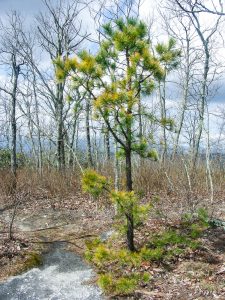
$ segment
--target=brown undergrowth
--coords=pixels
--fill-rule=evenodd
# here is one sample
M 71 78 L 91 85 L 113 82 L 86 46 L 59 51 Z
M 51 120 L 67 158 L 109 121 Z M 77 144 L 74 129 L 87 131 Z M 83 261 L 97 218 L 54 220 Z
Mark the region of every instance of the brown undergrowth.
M 110 291 L 114 298 L 122 297 L 123 291 L 132 287 L 136 282 L 140 282 L 128 297 L 139 299 L 223 299 L 224 295 L 223 267 L 224 259 L 224 232 L 222 228 L 207 228 L 196 238 L 186 237 L 186 241 L 179 240 L 178 236 L 188 234 L 186 230 L 180 226 L 184 215 L 196 217 L 196 213 L 199 209 L 203 209 L 217 218 L 225 219 L 223 200 L 225 196 L 224 187 L 224 170 L 215 165 L 212 169 L 214 188 L 214 198 L 212 203 L 209 181 L 203 165 L 198 168 L 194 174 L 186 170 L 183 163 L 179 162 L 160 168 L 158 164 L 153 162 L 148 162 L 140 167 L 134 166 L 134 185 L 137 193 L 144 203 L 152 203 L 152 208 L 149 217 L 135 232 L 135 241 L 142 256 L 134 259 L 139 266 L 129 265 L 128 268 L 123 266 L 124 271 L 138 273 L 130 280 L 110 277 L 101 279 L 112 288 L 117 279 L 117 291 Z M 10 172 L 6 170 L 0 170 L 0 231 L 1 273 L 0 278 L 18 273 L 25 270 L 26 262 L 28 253 L 38 253 L 44 243 L 35 243 L 45 238 L 50 242 L 57 240 L 68 240 L 70 249 L 83 254 L 85 250 L 85 240 L 95 240 L 98 235 L 112 228 L 112 223 L 116 222 L 114 218 L 114 209 L 106 198 L 96 200 L 81 192 L 80 177 L 80 170 L 66 170 L 60 173 L 54 169 L 44 169 L 41 177 L 34 169 L 25 168 L 18 170 L 17 194 L 22 199 L 17 211 L 15 223 L 13 228 L 15 241 L 8 241 L 8 226 L 14 203 L 10 185 Z M 170 228 L 167 238 L 182 242 L 179 248 L 177 244 L 164 246 L 161 250 L 154 246 L 157 237 L 162 240 L 163 233 L 168 232 L 168 228 Z M 121 260 L 125 256 L 129 257 L 126 251 L 124 253 L 125 243 L 120 236 L 111 244 L 120 252 Z M 113 164 L 99 166 L 103 174 L 110 174 L 113 179 Z M 33 227 L 22 234 L 20 227 L 30 223 Z M 37 233 L 35 229 L 45 229 Z M 114 270 L 109 261 L 109 269 Z M 94 235 L 89 239 L 86 235 Z M 121 175 L 124 169 L 121 165 Z M 124 184 L 122 179 L 119 186 Z M 114 266 L 121 267 L 114 262 Z M 3 274 L 3 269 L 8 271 Z M 79 239 L 79 235 L 85 237 Z M 114 257 L 119 253 L 113 253 Z M 46 229 L 53 226 L 51 230 Z

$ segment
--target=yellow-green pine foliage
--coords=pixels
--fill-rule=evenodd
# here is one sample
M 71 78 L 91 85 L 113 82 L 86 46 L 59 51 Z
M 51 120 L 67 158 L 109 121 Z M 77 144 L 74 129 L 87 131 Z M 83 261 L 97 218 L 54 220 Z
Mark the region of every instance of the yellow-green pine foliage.
M 174 38 L 170 38 L 168 42 L 169 43 L 161 43 L 157 44 L 156 49 L 157 54 L 159 55 L 159 59 L 162 64 L 164 65 L 166 72 L 170 72 L 172 70 L 177 68 L 180 62 L 181 54 L 181 50 L 176 48 L 176 41 Z
M 91 194 L 96 197 L 98 197 L 103 191 L 107 186 L 107 181 L 105 177 L 99 174 L 96 171 L 89 169 L 85 171 L 82 178 L 82 187 L 83 191 L 87 192 Z
M 54 60 L 53 63 L 55 67 L 55 74 L 56 78 L 59 82 L 64 81 L 67 75 L 67 69 L 66 71 L 64 62 L 60 56 L 58 56 L 57 59 Z
M 132 213 L 134 220 L 134 226 L 137 226 L 140 222 L 144 220 L 148 213 L 151 207 L 150 203 L 145 205 L 140 203 L 139 198 L 135 195 L 134 191 L 129 192 L 127 191 L 118 191 L 110 190 L 110 186 L 106 178 L 95 171 L 91 169 L 87 169 L 84 173 L 82 179 L 82 187 L 83 191 L 87 192 L 96 197 L 97 197 L 105 190 L 107 191 L 111 199 L 112 203 L 116 204 L 118 208 L 117 213 L 119 217 L 123 218 L 128 215 Z
M 146 217 L 147 217 L 148 213 L 151 208 L 151 204 L 140 204 L 140 202 L 139 198 L 135 195 L 134 191 L 129 192 L 125 191 L 113 191 L 112 190 L 111 195 L 112 202 L 116 204 L 118 209 L 117 208 L 117 212 L 118 216 L 123 217 L 131 214 L 132 213 L 134 221 L 134 225 L 135 227 L 141 223 L 139 222 L 143 222 Z
M 137 19 L 130 18 L 125 21 L 121 19 L 105 24 L 102 29 L 105 38 L 101 43 L 98 51 L 95 55 L 85 51 L 78 52 L 75 58 L 67 58 L 63 61 L 59 58 L 55 63 L 57 67 L 57 78 L 61 80 L 70 73 L 71 74 L 76 88 L 80 86 L 88 93 L 93 102 L 95 110 L 95 116 L 104 120 L 115 137 L 119 137 L 118 141 L 122 150 L 128 142 L 133 146 L 131 150 L 144 157 L 152 157 L 149 154 L 149 141 L 146 141 L 146 146 L 141 142 L 137 132 L 137 128 L 138 105 L 141 95 L 149 95 L 153 90 L 155 86 L 155 80 L 161 80 L 164 76 L 164 68 L 161 66 L 160 59 L 156 58 L 150 50 L 147 28 L 145 23 Z

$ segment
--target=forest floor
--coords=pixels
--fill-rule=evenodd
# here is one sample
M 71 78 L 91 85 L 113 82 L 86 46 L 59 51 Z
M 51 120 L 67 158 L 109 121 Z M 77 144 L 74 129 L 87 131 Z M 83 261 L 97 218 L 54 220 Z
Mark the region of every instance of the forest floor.
M 85 241 L 98 236 L 112 229 L 114 212 L 109 205 L 100 206 L 94 199 L 83 195 L 79 190 L 72 196 L 49 198 L 46 192 L 41 191 L 35 195 L 24 198 L 18 207 L 13 229 L 15 238 L 9 242 L 8 235 L 8 227 L 13 211 L 10 207 L 11 198 L 3 197 L 0 203 L 0 281 L 4 281 L 8 277 L 22 272 L 36 264 L 36 260 L 32 261 L 35 255 L 47 250 L 50 243 L 56 241 L 67 241 L 69 249 L 83 255 L 86 249 Z M 190 250 L 188 254 L 178 256 L 168 264 L 158 262 L 146 263 L 140 267 L 151 275 L 151 280 L 148 284 L 144 284 L 129 296 L 114 296 L 114 299 L 178 299 L 182 300 L 197 299 L 225 299 L 225 230 L 221 227 L 205 229 L 201 237 L 201 249 L 195 250 Z M 179 226 L 175 220 L 169 222 L 152 216 L 136 234 L 136 244 L 143 244 L 152 233 L 156 233 L 169 226 L 174 227 Z

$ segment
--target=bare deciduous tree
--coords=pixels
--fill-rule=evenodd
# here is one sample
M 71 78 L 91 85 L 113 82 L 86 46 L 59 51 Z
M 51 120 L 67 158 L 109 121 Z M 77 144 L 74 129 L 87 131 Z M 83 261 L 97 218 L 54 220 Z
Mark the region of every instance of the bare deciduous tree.
M 10 82 L 6 83 L 5 86 L 0 86 L 0 90 L 1 90 L 9 96 L 10 100 L 10 104 L 11 134 L 11 169 L 13 176 L 13 189 L 17 188 L 16 187 L 16 182 L 17 160 L 17 119 L 16 110 L 18 94 L 19 77 L 22 73 L 24 67 L 26 63 L 24 59 L 20 54 L 20 47 L 22 39 L 23 31 L 23 22 L 21 16 L 17 12 L 13 11 L 8 15 L 7 21 L 7 25 L 4 25 L 3 21 L 1 21 L 0 26 L 0 57 L 1 63 L 5 65 L 8 69 L 10 73 Z

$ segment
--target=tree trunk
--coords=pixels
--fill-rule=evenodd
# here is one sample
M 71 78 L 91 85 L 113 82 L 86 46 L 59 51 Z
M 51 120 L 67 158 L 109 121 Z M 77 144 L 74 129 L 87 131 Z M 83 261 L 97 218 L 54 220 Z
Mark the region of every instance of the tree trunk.
M 116 139 L 114 142 L 115 144 L 115 148 L 114 152 L 115 150 L 114 159 L 114 177 L 115 175 L 114 186 L 115 190 L 118 191 L 119 189 L 119 161 L 117 155 L 118 147 Z
M 63 128 L 64 130 L 63 121 L 63 85 L 64 84 L 61 83 L 57 84 L 57 136 L 58 134 L 57 141 L 57 148 L 58 166 L 59 170 L 63 170 L 65 167 L 65 154 L 64 139 L 64 135 Z
M 17 133 L 16 114 L 16 97 L 18 82 L 19 70 L 19 66 L 16 65 L 15 58 L 13 57 L 13 82 L 12 101 L 11 121 L 11 171 L 13 176 L 12 181 L 12 189 L 14 190 L 16 189 L 17 181 L 17 160 L 16 151 L 17 137 Z
M 74 120 L 72 128 L 72 134 L 70 143 L 69 156 L 68 161 L 69 167 L 72 167 L 74 164 L 74 152 L 73 154 L 74 144 L 77 124 L 77 116 L 74 116 Z
M 129 210 L 126 215 L 127 221 L 127 245 L 129 250 L 131 251 L 135 251 L 134 240 L 134 228 L 133 211 L 133 207 L 134 206 L 130 205 Z M 128 192 L 131 192 L 133 190 L 132 173 L 131 153 L 131 149 L 127 149 L 126 154 L 126 188 Z
M 142 107 L 140 95 L 139 94 L 138 101 L 138 114 L 139 130 L 139 142 L 142 143 L 143 135 L 143 130 L 142 115 Z M 140 158 L 140 167 L 143 167 L 144 163 L 144 160 L 141 156 Z
M 91 143 L 90 126 L 90 102 L 87 98 L 86 101 L 86 120 L 85 118 L 86 124 L 86 131 L 87 147 L 87 157 L 88 165 L 89 167 L 93 167 L 92 150 Z
M 209 58 L 210 56 L 208 48 L 208 42 L 205 42 L 204 46 L 205 48 L 205 54 L 204 71 L 202 84 L 202 88 L 200 101 L 201 101 L 200 105 L 199 114 L 200 121 L 199 122 L 199 128 L 196 140 L 196 143 L 194 151 L 194 155 L 192 165 L 193 165 L 193 169 L 196 167 L 197 159 L 199 151 L 200 140 L 201 140 L 204 123 L 205 115 L 205 109 L 207 97 L 207 83 L 209 68 Z
M 162 139 L 163 141 L 161 157 L 161 164 L 164 165 L 166 156 L 167 154 L 167 142 L 166 127 L 164 123 L 165 122 L 167 117 L 166 112 L 166 92 L 166 86 L 165 77 L 162 83 L 162 88 L 159 84 L 159 95 L 161 107 L 161 118 L 163 122 L 162 127 Z
M 110 148 L 110 136 L 108 128 L 106 128 L 105 137 L 106 152 L 107 157 L 107 161 L 109 161 L 111 157 Z
M 191 69 L 190 60 L 190 40 L 187 34 L 187 30 L 186 33 L 186 54 L 185 65 L 186 63 L 185 70 L 185 76 L 183 88 L 183 94 L 182 109 L 179 124 L 176 137 L 175 143 L 174 145 L 173 156 L 172 158 L 174 159 L 177 153 L 181 132 L 183 126 L 185 115 L 185 113 L 187 108 L 188 96 L 189 92 L 190 72 L 190 67 Z
M 38 170 L 40 175 L 42 175 L 43 163 L 43 153 L 41 137 L 40 125 L 39 114 L 39 110 L 38 99 L 36 89 L 36 76 L 34 71 L 33 69 L 34 82 L 33 91 L 34 89 L 35 107 L 35 115 L 37 127 L 37 131 L 38 145 Z

